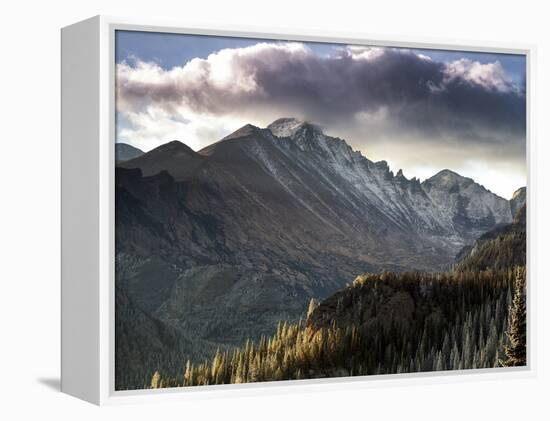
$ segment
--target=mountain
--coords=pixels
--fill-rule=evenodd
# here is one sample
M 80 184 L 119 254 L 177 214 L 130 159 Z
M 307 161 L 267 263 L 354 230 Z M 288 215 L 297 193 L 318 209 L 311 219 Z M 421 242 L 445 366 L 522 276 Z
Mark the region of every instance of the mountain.
M 325 298 L 342 287 L 358 273 L 417 269 L 431 271 L 447 268 L 463 247 L 474 242 L 483 232 L 512 221 L 510 203 L 487 190 L 472 180 L 446 170 L 423 182 L 405 177 L 401 171 L 394 175 L 385 161 L 373 162 L 354 150 L 342 139 L 325 135 L 318 126 L 294 119 L 278 119 L 266 128 L 247 125 L 198 152 L 175 140 L 133 159 L 118 163 L 116 171 L 116 285 L 128 298 L 124 301 L 184 336 L 194 338 L 193 349 L 204 349 L 203 358 L 209 357 L 216 346 L 226 349 L 239 346 L 247 339 L 271 334 L 280 320 L 297 321 L 310 297 Z
M 482 186 L 476 183 L 472 179 L 464 177 L 450 170 L 443 170 L 422 183 L 423 188 L 440 211 L 441 221 L 445 226 L 451 226 L 465 237 L 476 237 L 500 224 L 511 222 L 512 217 L 509 202 L 491 193 Z
M 144 154 L 144 152 L 139 149 L 132 146 L 128 144 L 122 143 L 115 143 L 115 159 L 117 163 L 128 160 L 136 158 Z
M 526 187 L 522 187 L 515 191 L 510 201 L 511 213 L 513 217 L 514 217 L 519 210 L 526 204 L 527 196 L 527 191 Z

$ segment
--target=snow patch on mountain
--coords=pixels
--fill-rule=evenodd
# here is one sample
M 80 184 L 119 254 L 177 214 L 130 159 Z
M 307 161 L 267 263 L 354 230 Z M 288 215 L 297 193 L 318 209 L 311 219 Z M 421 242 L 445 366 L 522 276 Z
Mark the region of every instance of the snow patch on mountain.
M 294 118 L 281 118 L 274 121 L 274 122 L 267 126 L 267 129 L 271 131 L 275 136 L 280 137 L 292 137 L 303 125 L 308 123 L 301 120 Z

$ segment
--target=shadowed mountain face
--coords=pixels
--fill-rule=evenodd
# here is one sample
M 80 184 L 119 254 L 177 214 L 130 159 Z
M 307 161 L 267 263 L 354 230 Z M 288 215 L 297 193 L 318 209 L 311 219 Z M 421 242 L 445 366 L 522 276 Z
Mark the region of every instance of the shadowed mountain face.
M 401 171 L 394 175 L 385 161 L 373 162 L 356 152 L 342 139 L 327 136 L 316 126 L 293 119 L 279 119 L 263 130 L 249 125 L 196 153 L 181 142 L 170 142 L 136 158 L 118 164 L 116 175 L 116 282 L 126 302 L 186 337 L 195 337 L 194 348 L 181 358 L 201 352 L 206 358 L 218 347 L 240 346 L 245 339 L 272 333 L 278 321 L 298 319 L 311 297 L 325 298 L 359 273 L 386 270 L 400 271 L 413 269 L 434 270 L 447 268 L 461 249 L 495 226 L 512 222 L 511 204 L 467 178 L 446 170 L 421 183 L 416 179 L 407 179 Z

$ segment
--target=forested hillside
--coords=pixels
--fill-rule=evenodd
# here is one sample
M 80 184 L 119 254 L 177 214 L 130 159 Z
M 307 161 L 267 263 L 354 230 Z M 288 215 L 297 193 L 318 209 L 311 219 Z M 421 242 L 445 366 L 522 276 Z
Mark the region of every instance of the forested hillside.
M 468 369 L 527 365 L 526 337 L 526 209 L 525 204 L 517 213 L 512 224 L 501 226 L 481 236 L 451 271 L 442 273 L 404 272 L 367 273 L 357 277 L 352 284 L 319 303 L 312 299 L 303 320 L 296 323 L 281 322 L 273 336 L 262 336 L 258 342 L 247 341 L 243 348 L 216 352 L 213 358 L 203 362 L 189 359 L 178 375 L 156 371 L 150 379 L 151 388 L 331 377 Z
M 157 366 L 177 373 L 181 364 L 181 358 L 197 358 L 197 353 L 194 353 L 195 343 L 187 338 L 183 333 L 164 323 L 134 304 L 121 287 L 117 288 L 116 299 L 117 311 L 115 317 L 115 338 L 117 351 L 121 357 L 117 358 L 115 366 L 115 378 L 117 391 L 124 389 L 129 385 L 136 387 L 143 387 L 148 384 L 148 380 L 153 374 Z
M 151 388 L 296 379 L 495 367 L 506 361 L 505 346 L 509 345 L 506 334 L 513 295 L 524 296 L 525 268 L 518 267 L 513 269 L 470 272 L 454 272 L 441 274 L 403 273 L 366 274 L 356 278 L 353 284 L 317 305 L 312 302 L 306 319 L 296 324 L 281 323 L 273 337 L 263 337 L 257 343 L 249 342 L 241 349 L 230 352 L 219 352 L 209 361 L 199 363 L 188 361 L 186 367 L 182 367 L 182 377 L 165 377 L 157 371 L 151 380 Z M 517 320 L 525 326 L 524 315 Z
M 498 227 L 488 232 L 479 238 L 473 246 L 466 247 L 458 254 L 458 261 L 455 267 L 456 271 L 473 270 L 480 270 L 493 269 L 498 270 L 518 265 L 522 266 L 526 265 L 526 207 L 524 204 L 517 212 L 512 223 Z

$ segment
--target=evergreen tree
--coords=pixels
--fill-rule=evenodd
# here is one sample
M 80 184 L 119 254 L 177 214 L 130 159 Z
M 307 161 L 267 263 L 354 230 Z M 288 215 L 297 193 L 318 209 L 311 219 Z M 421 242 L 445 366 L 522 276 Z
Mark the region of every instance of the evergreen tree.
M 312 315 L 314 311 L 318 306 L 318 302 L 314 298 L 310 298 L 312 299 L 310 300 L 307 312 L 307 318 L 308 318 Z
M 152 377 L 150 386 L 153 390 L 154 389 L 161 387 L 161 377 L 159 371 L 155 371 L 155 372 Z
M 505 348 L 508 360 L 521 358 L 521 343 L 525 344 L 525 314 L 524 267 L 514 271 L 455 272 L 438 274 L 416 273 L 400 273 L 368 274 L 368 282 L 356 282 L 340 293 L 332 301 L 326 300 L 322 308 L 314 306 L 320 317 L 304 322 L 280 322 L 273 336 L 247 341 L 242 348 L 231 351 L 217 351 L 210 360 L 194 365 L 188 360 L 183 374 L 179 367 L 179 377 L 161 376 L 158 370 L 145 382 L 153 388 L 279 380 L 440 370 L 483 368 L 493 367 L 499 363 L 498 352 L 504 348 L 507 328 L 510 344 Z M 403 317 L 404 311 L 409 302 L 415 317 Z M 525 345 L 523 345 L 523 359 L 525 362 Z M 506 304 L 510 294 L 510 307 Z
M 518 270 L 515 283 L 513 300 L 511 305 L 508 325 L 507 336 L 509 342 L 505 349 L 506 360 L 501 361 L 501 365 L 506 367 L 517 366 L 526 366 L 526 342 L 527 338 L 526 319 L 526 308 L 525 285 L 524 276 L 522 276 L 519 269 Z

